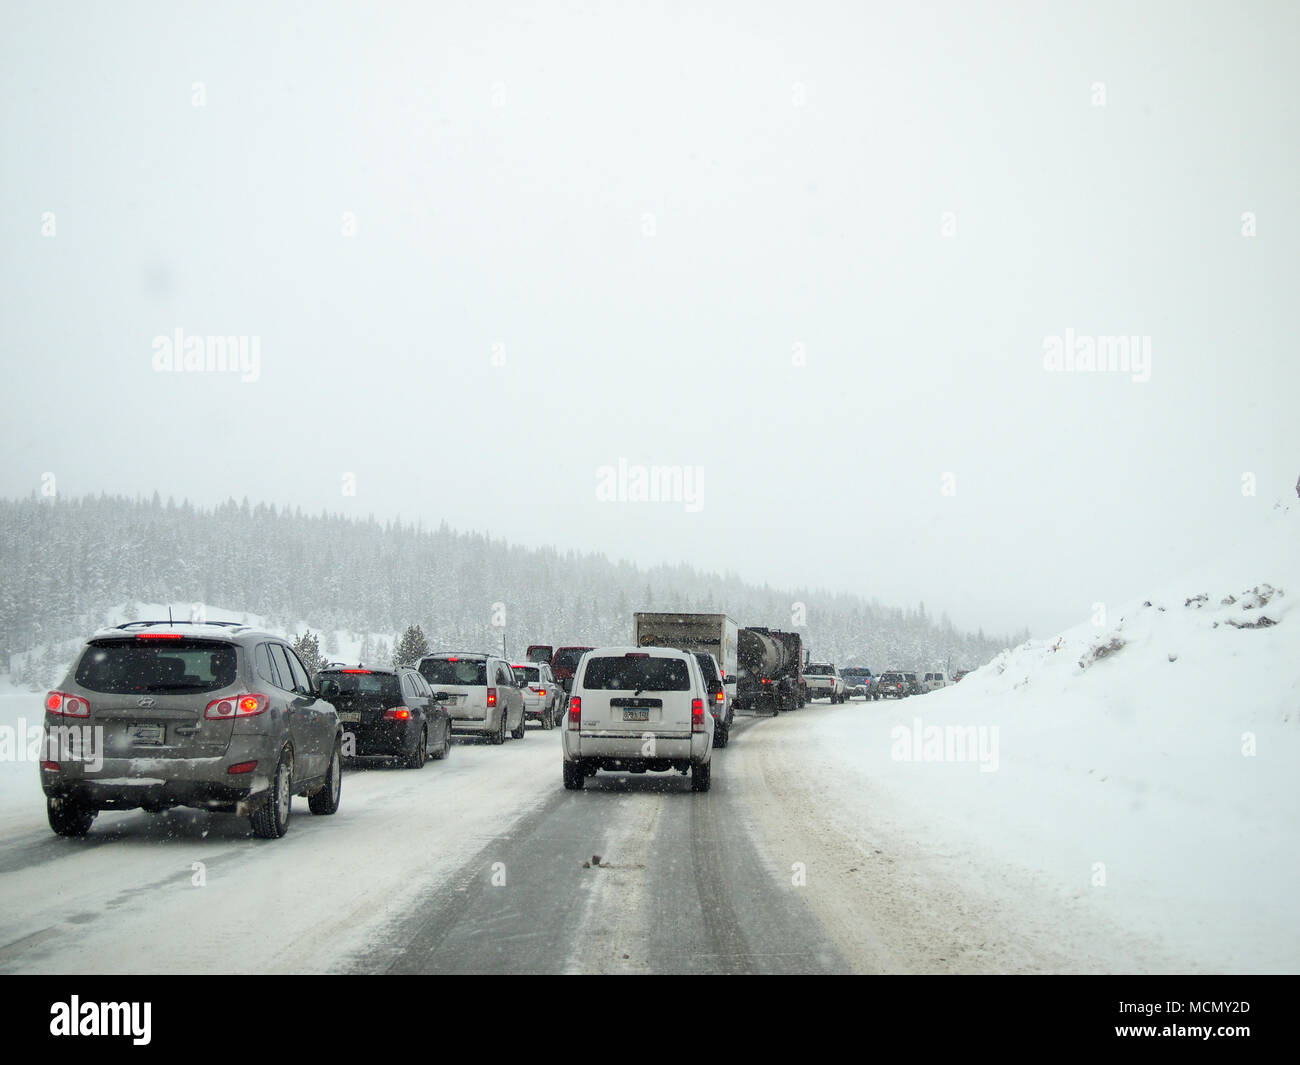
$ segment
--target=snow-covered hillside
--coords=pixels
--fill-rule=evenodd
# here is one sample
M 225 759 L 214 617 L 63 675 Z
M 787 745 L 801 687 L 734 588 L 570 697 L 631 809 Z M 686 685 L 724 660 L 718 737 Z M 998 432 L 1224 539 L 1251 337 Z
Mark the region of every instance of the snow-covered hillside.
M 1008 651 L 955 686 L 903 702 L 853 704 L 800 739 L 821 768 L 816 779 L 848 838 L 905 841 L 936 858 L 943 875 L 981 884 L 992 908 L 1014 916 L 1021 928 L 1054 927 L 1061 943 L 1060 968 L 1105 970 L 1294 971 L 1300 968 L 1300 925 L 1294 891 L 1300 880 L 1300 807 L 1294 802 L 1300 750 L 1300 512 L 1275 510 L 1256 534 L 1230 554 L 1167 587 L 1149 589 L 1070 630 Z M 1004 955 L 958 962 L 958 969 L 1006 964 Z M 1049 910 L 1063 904 L 1074 916 L 1064 923 Z

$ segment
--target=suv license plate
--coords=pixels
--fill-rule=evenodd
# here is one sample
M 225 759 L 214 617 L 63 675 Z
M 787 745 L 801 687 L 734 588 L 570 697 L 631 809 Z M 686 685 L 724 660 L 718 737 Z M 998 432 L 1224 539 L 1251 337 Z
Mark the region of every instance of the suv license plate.
M 649 721 L 649 708 L 625 708 L 623 712 L 623 721 Z
M 164 741 L 164 726 L 158 725 L 149 725 L 133 724 L 127 726 L 127 733 L 130 743 L 138 745 L 162 745 Z

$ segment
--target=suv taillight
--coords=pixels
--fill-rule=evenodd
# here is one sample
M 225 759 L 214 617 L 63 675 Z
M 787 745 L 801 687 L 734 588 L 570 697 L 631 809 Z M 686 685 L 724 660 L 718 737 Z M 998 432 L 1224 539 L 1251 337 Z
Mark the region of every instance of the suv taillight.
M 204 709 L 204 717 L 213 720 L 224 720 L 258 715 L 266 711 L 269 705 L 268 696 L 258 693 L 242 693 L 210 701 Z
M 486 702 L 487 707 L 491 708 L 497 706 L 497 690 L 494 686 L 487 689 Z
M 581 711 L 581 697 L 574 696 L 570 698 L 568 722 L 569 729 L 580 729 Z
M 705 732 L 704 709 L 704 703 L 702 699 L 696 698 L 691 701 L 692 727 L 692 732 Z
M 47 694 L 45 702 L 45 710 L 54 715 L 77 717 L 89 717 L 90 711 L 89 703 L 81 697 L 57 691 L 52 691 Z

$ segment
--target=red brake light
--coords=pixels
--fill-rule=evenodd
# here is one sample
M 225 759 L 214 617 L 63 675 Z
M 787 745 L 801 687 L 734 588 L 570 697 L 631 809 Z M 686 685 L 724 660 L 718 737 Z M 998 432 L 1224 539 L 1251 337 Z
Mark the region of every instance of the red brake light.
M 581 698 L 577 696 L 573 696 L 570 700 L 568 720 L 569 728 L 576 729 L 580 728 L 581 708 Z
M 487 705 L 489 708 L 497 706 L 497 690 L 494 686 L 487 689 Z
M 720 688 L 715 694 L 715 700 L 718 702 L 724 702 L 724 693 Z
M 49 713 L 61 716 L 80 717 L 89 717 L 90 711 L 89 703 L 83 698 L 58 691 L 52 691 L 47 694 L 45 702 L 45 708 Z
M 270 705 L 267 695 L 256 693 L 242 693 L 236 695 L 228 696 L 209 702 L 204 711 L 204 717 L 211 720 L 229 720 L 234 718 L 255 716 L 266 711 Z
M 544 697 L 546 694 L 546 689 L 544 688 L 537 689 L 539 696 Z
M 349 674 L 370 674 L 370 670 L 357 668 L 359 669 L 344 669 L 339 672 Z
M 458 657 L 449 657 L 444 660 L 450 662 L 457 662 L 459 661 Z
M 629 652 L 625 654 L 625 658 L 648 658 L 651 656 L 647 653 L 641 652 Z
M 703 700 L 698 698 L 694 698 L 691 703 L 692 723 L 692 732 L 705 732 L 704 711 Z
M 39 767 L 43 770 L 57 772 L 61 770 L 61 767 L 59 763 L 54 761 L 42 760 Z
M 165 633 L 145 632 L 136 634 L 136 638 L 141 639 L 181 639 L 184 634 L 178 633 Z
M 410 710 L 404 706 L 387 709 L 384 714 L 384 719 L 389 720 L 409 720 L 410 716 Z
M 232 775 L 245 774 L 253 771 L 257 765 L 257 761 L 253 760 L 234 764 L 228 767 L 227 772 Z

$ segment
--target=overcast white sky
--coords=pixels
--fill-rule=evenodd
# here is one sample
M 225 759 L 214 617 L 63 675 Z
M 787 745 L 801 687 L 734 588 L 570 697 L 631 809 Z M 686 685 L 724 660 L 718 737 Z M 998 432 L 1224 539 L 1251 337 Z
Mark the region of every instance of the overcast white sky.
M 5 3 L 0 41 L 0 343 L 6 399 L 0 427 L 0 494 L 27 495 L 53 472 L 60 494 L 159 492 L 210 504 L 226 497 L 448 523 L 520 542 L 599 550 L 643 563 L 680 561 L 782 586 L 816 585 L 949 613 L 960 626 L 1048 633 L 1214 554 L 1300 475 L 1297 348 L 1300 16 L 1292 3 L 941 4 L 55 3 Z M 154 337 L 175 332 L 260 337 L 260 375 L 154 372 Z M 619 463 L 703 467 L 701 507 L 598 500 L 598 469 Z M 1065 334 L 1149 337 L 1150 375 L 1045 371 L 1044 341 Z

